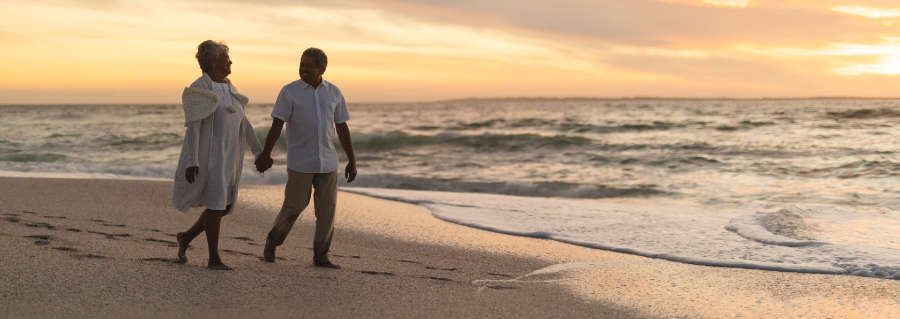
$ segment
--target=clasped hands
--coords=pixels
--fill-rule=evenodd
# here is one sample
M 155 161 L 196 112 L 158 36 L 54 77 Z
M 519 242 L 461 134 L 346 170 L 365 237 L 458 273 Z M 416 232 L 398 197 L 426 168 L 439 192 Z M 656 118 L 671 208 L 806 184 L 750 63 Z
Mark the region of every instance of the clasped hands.
M 268 155 L 264 154 L 260 154 L 256 159 L 256 170 L 261 173 L 272 167 L 272 157 Z M 193 184 L 196 179 L 199 172 L 200 172 L 200 168 L 196 166 L 192 166 L 184 169 L 184 177 L 188 182 L 189 184 Z
M 255 165 L 258 172 L 262 173 L 268 169 L 273 165 L 273 159 L 269 155 L 265 154 L 260 154 L 255 161 Z M 185 169 L 185 178 L 187 182 L 192 184 L 195 180 L 199 172 L 199 167 L 195 166 L 192 166 Z
M 262 173 L 271 168 L 273 164 L 273 160 L 269 154 L 265 153 L 261 153 L 256 159 L 254 163 L 258 172 Z
M 274 161 L 269 154 L 261 153 L 257 158 L 254 163 L 258 172 L 262 173 L 272 167 Z M 357 172 L 355 161 L 350 161 L 345 168 L 345 175 L 348 183 L 352 182 L 356 178 Z M 185 171 L 185 176 L 188 183 L 193 183 L 200 169 L 197 166 L 187 167 Z

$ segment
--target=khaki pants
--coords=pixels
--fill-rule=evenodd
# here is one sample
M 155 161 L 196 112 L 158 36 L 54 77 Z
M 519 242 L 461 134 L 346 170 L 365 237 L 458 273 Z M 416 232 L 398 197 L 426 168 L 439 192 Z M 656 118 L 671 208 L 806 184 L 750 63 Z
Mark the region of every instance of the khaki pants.
M 337 190 L 337 175 L 336 171 L 328 173 L 302 173 L 288 169 L 288 180 L 285 190 L 285 197 L 282 208 L 277 217 L 267 239 L 273 245 L 278 246 L 282 244 L 301 213 L 309 204 L 311 192 L 315 187 L 314 204 L 316 220 L 316 227 L 314 241 L 314 251 L 316 257 L 325 256 L 329 250 L 332 239 Z

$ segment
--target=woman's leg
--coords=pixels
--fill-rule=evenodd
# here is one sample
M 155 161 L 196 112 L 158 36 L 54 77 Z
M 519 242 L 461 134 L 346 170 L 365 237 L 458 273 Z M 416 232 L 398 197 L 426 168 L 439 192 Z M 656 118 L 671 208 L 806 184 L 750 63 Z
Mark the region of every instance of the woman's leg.
M 198 218 L 192 227 L 185 232 L 178 233 L 176 236 L 178 243 L 179 248 L 178 251 L 178 257 L 177 261 L 180 263 L 187 263 L 186 251 L 189 246 L 190 242 L 201 233 L 205 230 L 205 218 L 207 215 L 207 211 L 204 211 Z
M 207 210 L 206 213 L 204 229 L 205 229 L 207 239 L 209 254 L 208 268 L 218 270 L 231 270 L 231 268 L 222 263 L 221 259 L 218 253 L 218 246 L 221 218 L 226 214 L 228 210 L 221 211 Z

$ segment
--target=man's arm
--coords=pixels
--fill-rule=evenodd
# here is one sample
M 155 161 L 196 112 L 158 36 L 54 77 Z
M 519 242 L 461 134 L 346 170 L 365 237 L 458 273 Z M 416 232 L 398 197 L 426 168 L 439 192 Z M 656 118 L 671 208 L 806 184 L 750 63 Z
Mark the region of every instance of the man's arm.
M 273 162 L 271 156 L 271 152 L 275 144 L 280 137 L 284 122 L 278 118 L 274 118 L 270 129 L 267 135 L 265 145 L 262 151 L 257 158 L 255 162 L 258 171 L 263 172 L 272 166 Z
M 357 174 L 355 153 L 352 144 L 349 128 L 346 122 L 335 124 L 335 128 L 341 145 L 348 158 L 348 163 L 345 169 L 345 177 L 347 178 L 347 182 L 350 183 L 354 180 Z

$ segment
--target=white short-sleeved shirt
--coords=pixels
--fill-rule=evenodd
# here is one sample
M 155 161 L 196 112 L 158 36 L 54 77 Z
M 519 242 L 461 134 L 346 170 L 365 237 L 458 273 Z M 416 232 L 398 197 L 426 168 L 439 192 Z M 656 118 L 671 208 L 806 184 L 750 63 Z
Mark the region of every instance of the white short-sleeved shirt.
M 336 135 L 334 123 L 343 123 L 349 120 L 349 114 L 344 97 L 339 89 L 324 79 L 316 89 L 300 79 L 284 86 L 278 96 L 271 116 L 286 122 L 287 148 L 287 167 L 294 171 L 306 173 L 328 173 L 337 170 L 337 155 L 334 144 Z

